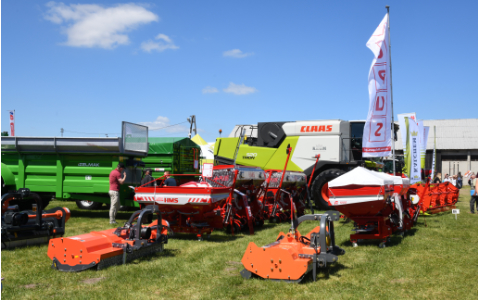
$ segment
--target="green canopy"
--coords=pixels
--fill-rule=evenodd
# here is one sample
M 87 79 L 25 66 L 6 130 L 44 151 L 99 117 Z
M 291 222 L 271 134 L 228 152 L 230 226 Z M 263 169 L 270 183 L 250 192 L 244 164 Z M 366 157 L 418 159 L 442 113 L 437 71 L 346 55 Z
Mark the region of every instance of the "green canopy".
M 184 147 L 188 147 L 200 149 L 198 145 L 186 137 L 150 137 L 148 139 L 149 145 L 149 149 L 148 154 L 171 154 L 175 151 L 173 149 L 181 146 Z

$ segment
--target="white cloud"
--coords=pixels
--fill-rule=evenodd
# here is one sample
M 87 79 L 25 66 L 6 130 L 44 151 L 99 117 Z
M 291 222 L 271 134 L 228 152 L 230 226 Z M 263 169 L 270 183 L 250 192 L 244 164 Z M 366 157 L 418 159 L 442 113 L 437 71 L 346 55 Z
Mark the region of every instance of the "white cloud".
M 202 88 L 202 93 L 205 94 L 206 94 L 218 93 L 220 91 L 217 88 L 208 86 L 206 87 L 203 89 Z
M 230 82 L 229 86 L 226 88 L 222 90 L 227 93 L 232 93 L 236 95 L 244 95 L 257 92 L 258 91 L 256 88 L 252 87 L 248 87 L 243 84 L 235 84 L 231 82 Z
M 130 43 L 127 33 L 135 29 L 140 25 L 158 21 L 159 17 L 142 6 L 134 4 L 121 4 L 110 7 L 105 7 L 94 4 L 74 4 L 66 5 L 63 3 L 49 2 L 45 5 L 49 8 L 44 18 L 54 23 L 64 26 L 62 32 L 68 36 L 65 45 L 76 47 L 97 47 L 107 49 L 112 49 L 120 45 L 125 45 Z
M 173 49 L 171 50 L 179 49 L 179 47 L 175 45 L 173 41 L 167 35 L 163 34 L 159 34 L 154 38 L 158 41 L 157 42 L 150 40 L 146 41 L 141 44 L 141 48 L 146 52 L 151 53 L 151 51 L 155 50 L 159 52 L 161 52 L 168 49 Z
M 181 125 L 177 125 L 171 124 L 169 118 L 161 116 L 158 116 L 155 121 L 149 122 L 139 122 L 139 124 L 149 127 L 149 131 L 163 130 L 170 133 L 187 132 L 188 132 L 189 129 L 185 126 Z
M 250 56 L 254 54 L 253 52 L 248 53 L 244 53 L 239 49 L 234 49 L 230 50 L 223 52 L 223 56 L 226 57 L 240 58 L 244 58 L 248 56 Z

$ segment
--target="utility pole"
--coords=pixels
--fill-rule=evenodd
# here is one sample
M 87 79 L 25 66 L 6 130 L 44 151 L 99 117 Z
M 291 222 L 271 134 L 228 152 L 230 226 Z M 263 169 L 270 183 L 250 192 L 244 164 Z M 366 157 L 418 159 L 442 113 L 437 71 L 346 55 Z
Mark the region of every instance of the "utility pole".
M 64 130 L 65 129 L 61 128 L 61 137 L 63 137 Z
M 187 120 L 190 124 L 190 128 L 188 136 L 191 140 L 192 132 L 193 130 L 195 135 L 196 133 L 197 135 L 196 121 L 196 117 L 195 115 L 191 115 Z M 194 125 L 194 130 L 193 128 Z

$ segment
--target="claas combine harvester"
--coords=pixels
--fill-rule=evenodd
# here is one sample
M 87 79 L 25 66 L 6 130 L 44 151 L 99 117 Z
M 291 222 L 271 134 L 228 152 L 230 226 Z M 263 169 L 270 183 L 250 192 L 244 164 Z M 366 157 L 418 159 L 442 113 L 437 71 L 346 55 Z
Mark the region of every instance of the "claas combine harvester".
M 29 188 L 22 188 L 17 191 L 4 194 L 1 199 L 1 211 L 2 215 L 1 220 L 1 250 L 8 249 L 39 244 L 46 244 L 52 238 L 64 236 L 65 231 L 65 224 L 68 220 L 70 216 L 70 211 L 66 208 L 58 207 L 44 211 L 43 208 L 42 200 L 38 194 L 30 192 Z M 19 205 L 9 205 L 13 201 L 19 204 L 35 202 L 32 206 L 32 210 L 20 211 Z
M 123 264 L 140 257 L 163 251 L 165 245 L 168 241 L 167 231 L 168 223 L 161 218 L 161 213 L 156 207 L 152 206 L 133 213 L 129 220 L 121 227 L 100 231 L 95 231 L 85 234 L 70 237 L 58 238 L 50 240 L 48 251 L 48 255 L 52 261 L 52 268 L 62 271 L 71 272 L 76 272 L 93 268 L 98 269 L 103 269 L 109 266 Z M 155 215 L 157 219 L 153 221 Z

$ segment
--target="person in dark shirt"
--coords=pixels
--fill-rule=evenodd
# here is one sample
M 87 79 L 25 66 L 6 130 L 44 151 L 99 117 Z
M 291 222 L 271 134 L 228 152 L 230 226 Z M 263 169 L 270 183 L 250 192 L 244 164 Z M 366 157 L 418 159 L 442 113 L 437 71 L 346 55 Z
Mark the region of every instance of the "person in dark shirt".
M 164 175 L 166 178 L 166 180 L 165 180 L 163 185 L 166 186 L 177 186 L 176 180 L 175 179 L 170 177 L 170 172 L 165 170 Z
M 152 187 L 156 185 L 155 179 L 151 176 L 152 170 L 149 168 L 145 170 L 143 179 L 141 181 L 141 186 L 148 187 Z
M 441 183 L 441 173 L 437 173 L 437 174 L 434 180 L 433 179 L 433 183 Z

